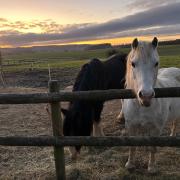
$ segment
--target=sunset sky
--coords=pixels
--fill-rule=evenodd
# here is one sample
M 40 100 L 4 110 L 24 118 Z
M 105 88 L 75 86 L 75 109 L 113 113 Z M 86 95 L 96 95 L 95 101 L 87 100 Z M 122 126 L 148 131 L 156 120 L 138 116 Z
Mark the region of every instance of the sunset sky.
M 0 47 L 7 47 L 32 46 L 38 45 L 69 44 L 103 43 L 122 44 L 131 42 L 132 38 L 137 37 L 141 39 L 149 39 L 156 35 L 161 40 L 166 40 L 180 38 L 180 0 L 101 0 L 22 0 L 0 0 Z

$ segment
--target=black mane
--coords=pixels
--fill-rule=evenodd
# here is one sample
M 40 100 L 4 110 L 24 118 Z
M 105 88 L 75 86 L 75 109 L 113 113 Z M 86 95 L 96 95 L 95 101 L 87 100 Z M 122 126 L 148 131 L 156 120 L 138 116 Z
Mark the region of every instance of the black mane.
M 75 82 L 73 86 L 73 91 L 83 91 L 94 90 L 98 88 L 98 89 L 100 88 L 101 89 L 104 83 L 101 81 L 104 81 L 104 72 L 103 63 L 98 59 L 93 59 L 88 63 L 84 64 L 81 69 L 76 78 Z
M 110 57 L 105 61 L 103 62 L 98 59 L 93 59 L 88 63 L 84 64 L 81 69 L 76 78 L 75 82 L 73 86 L 73 91 L 83 91 L 94 90 L 113 89 L 119 89 L 124 88 L 124 81 L 126 65 L 126 60 L 127 54 L 117 54 Z

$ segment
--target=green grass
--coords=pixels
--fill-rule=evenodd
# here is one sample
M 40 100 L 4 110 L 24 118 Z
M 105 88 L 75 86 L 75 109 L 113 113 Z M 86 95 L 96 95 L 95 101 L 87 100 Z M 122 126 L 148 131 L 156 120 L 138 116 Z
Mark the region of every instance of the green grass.
M 51 68 L 78 67 L 82 66 L 82 64 L 86 63 L 88 59 L 95 58 L 106 59 L 108 49 L 103 49 L 101 50 L 92 50 L 76 51 L 54 52 L 38 52 L 26 53 L 10 54 L 4 54 L 3 57 L 3 63 L 5 64 L 9 64 L 10 66 L 5 66 L 5 71 L 17 71 L 31 68 L 32 63 L 33 64 L 33 68 L 40 69 L 47 69 L 49 64 Z M 160 46 L 158 49 L 160 57 L 161 63 L 161 67 L 167 67 L 171 66 L 180 67 L 180 45 L 171 45 L 167 46 Z M 116 50 L 127 53 L 131 50 L 128 48 L 122 48 Z
M 58 62 L 46 63 L 48 62 L 42 63 L 38 63 L 33 65 L 33 69 L 48 69 L 48 67 L 53 68 L 76 68 L 81 67 L 84 63 L 88 62 L 84 60 L 77 60 L 75 61 L 62 61 Z M 4 67 L 4 71 L 19 71 L 27 69 L 31 69 L 31 64 L 25 64 L 27 65 L 21 64 L 23 65 L 13 66 Z
M 6 56 L 6 53 L 3 57 L 5 61 L 14 62 L 14 63 L 16 62 L 32 60 L 40 60 L 44 61 L 49 60 L 47 61 L 56 60 L 60 60 L 58 61 L 65 60 L 73 60 L 86 59 L 90 59 L 95 57 L 104 58 L 106 57 L 106 53 L 107 49 L 102 49 L 104 50 L 100 50 L 84 51 L 74 51 L 56 52 L 40 52 L 24 53 L 12 54 L 14 55 L 7 54 Z
M 180 55 L 176 56 L 161 56 L 160 59 L 160 66 L 163 67 L 179 67 L 180 69 Z

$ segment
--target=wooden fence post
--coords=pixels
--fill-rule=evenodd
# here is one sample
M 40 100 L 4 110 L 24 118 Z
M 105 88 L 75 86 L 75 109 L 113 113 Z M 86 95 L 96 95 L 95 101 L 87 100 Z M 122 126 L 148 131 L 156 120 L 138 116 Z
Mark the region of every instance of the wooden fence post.
M 51 117 L 52 121 L 53 135 L 56 136 L 62 136 L 63 134 L 63 127 L 60 107 L 60 103 L 58 102 L 53 102 L 49 105 L 51 105 Z M 65 180 L 65 168 L 64 151 L 64 147 L 54 147 L 54 154 L 55 162 L 56 172 L 56 176 L 58 180 Z M 59 88 L 58 81 L 54 80 L 53 81 L 49 81 L 49 92 L 52 93 L 59 92 Z

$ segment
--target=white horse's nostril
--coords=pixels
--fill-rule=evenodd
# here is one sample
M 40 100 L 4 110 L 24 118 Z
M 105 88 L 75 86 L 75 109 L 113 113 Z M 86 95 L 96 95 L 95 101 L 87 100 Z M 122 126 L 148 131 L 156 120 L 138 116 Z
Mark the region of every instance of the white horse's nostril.
M 144 98 L 153 98 L 155 96 L 155 92 L 153 91 L 148 91 L 150 92 L 146 91 L 141 90 L 141 92 L 140 90 L 138 94 L 139 98 L 143 99 Z
M 143 96 L 141 90 L 139 93 L 139 97 L 142 98 Z
M 141 105 L 148 107 L 151 105 L 151 100 L 155 95 L 154 91 L 153 90 L 151 91 L 146 91 L 142 90 L 138 92 L 138 94 L 139 100 Z

